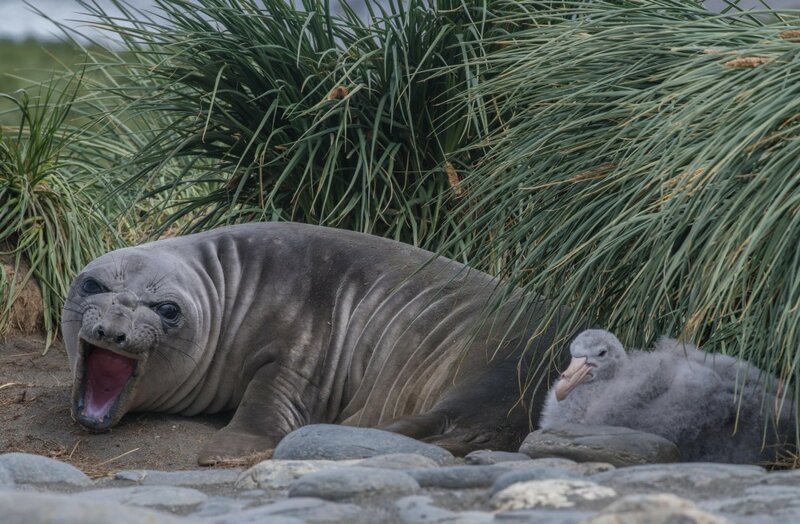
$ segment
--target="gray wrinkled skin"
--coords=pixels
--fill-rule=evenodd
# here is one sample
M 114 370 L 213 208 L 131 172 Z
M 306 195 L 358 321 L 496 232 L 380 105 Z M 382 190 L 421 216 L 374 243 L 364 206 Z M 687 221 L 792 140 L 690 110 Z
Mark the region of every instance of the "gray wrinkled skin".
M 114 251 L 89 263 L 74 282 L 65 305 L 62 329 L 73 372 L 73 418 L 93 430 L 107 430 L 129 411 L 157 411 L 190 415 L 235 410 L 231 423 L 212 438 L 199 458 L 201 464 L 273 448 L 286 433 L 306 424 L 320 422 L 379 427 L 443 445 L 458 454 L 480 449 L 516 449 L 541 407 L 544 391 L 522 404 L 517 367 L 540 363 L 554 339 L 554 325 L 539 332 L 521 362 L 521 353 L 542 316 L 545 304 L 531 307 L 511 324 L 513 305 L 481 325 L 480 316 L 498 282 L 487 275 L 418 248 L 368 235 L 302 224 L 260 223 L 235 226 Z M 83 349 L 87 344 L 135 359 L 135 372 L 104 420 L 82 413 L 83 378 L 86 368 Z M 166 301 L 180 307 L 179 319 L 168 321 L 156 311 Z M 90 278 L 102 286 L 100 292 L 85 282 Z M 541 370 L 554 370 L 549 361 Z

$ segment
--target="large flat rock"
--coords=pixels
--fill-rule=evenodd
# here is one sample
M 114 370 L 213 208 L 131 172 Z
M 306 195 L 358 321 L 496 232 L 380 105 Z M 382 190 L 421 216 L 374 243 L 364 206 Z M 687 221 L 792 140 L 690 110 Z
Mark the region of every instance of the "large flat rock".
M 0 482 L 7 484 L 66 484 L 76 486 L 87 486 L 93 484 L 88 476 L 78 469 L 68 464 L 43 456 L 24 453 L 5 453 L 0 456 Z
M 404 472 L 395 470 L 355 467 L 356 466 L 330 469 L 304 475 L 289 487 L 289 497 L 314 497 L 322 499 L 335 501 L 360 496 L 393 495 L 403 495 L 412 494 L 418 491 L 420 487 L 416 480 Z
M 79 495 L 67 495 L 22 491 L 0 491 L 0 513 L 2 522 L 10 524 L 37 523 L 82 524 L 105 524 L 109 523 L 120 524 L 176 524 L 189 522 L 187 520 L 162 512 L 122 505 L 112 501 L 84 498 Z
M 680 458 L 679 450 L 673 443 L 657 435 L 638 431 L 628 428 L 612 426 L 593 426 L 573 424 L 567 424 L 559 427 L 534 431 L 527 436 L 520 448 L 520 452 L 533 458 L 560 457 L 571 459 L 580 462 L 606 462 L 618 467 L 644 464 L 677 462 Z
M 452 454 L 442 448 L 401 435 L 377 429 L 325 424 L 316 424 L 302 427 L 290 433 L 282 439 L 274 451 L 273 459 L 294 460 L 341 460 L 366 458 L 381 455 L 403 453 L 422 455 L 442 464 L 452 460 Z

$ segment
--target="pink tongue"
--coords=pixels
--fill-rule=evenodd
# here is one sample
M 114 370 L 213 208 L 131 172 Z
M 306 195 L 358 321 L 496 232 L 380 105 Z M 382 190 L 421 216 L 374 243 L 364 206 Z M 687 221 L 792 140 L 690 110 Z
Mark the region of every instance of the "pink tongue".
M 94 347 L 87 354 L 84 402 L 84 415 L 99 420 L 106 416 L 134 371 L 135 360 L 101 348 Z

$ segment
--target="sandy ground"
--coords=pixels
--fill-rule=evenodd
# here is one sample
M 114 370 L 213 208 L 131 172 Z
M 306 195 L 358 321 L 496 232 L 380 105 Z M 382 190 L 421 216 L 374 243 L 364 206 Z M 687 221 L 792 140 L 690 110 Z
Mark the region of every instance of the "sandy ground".
M 197 468 L 196 457 L 202 445 L 211 434 L 227 422 L 224 416 L 184 417 L 159 414 L 136 413 L 128 414 L 112 431 L 102 434 L 90 434 L 70 418 L 70 396 L 71 380 L 66 353 L 62 345 L 58 342 L 43 356 L 44 340 L 36 338 L 11 338 L 0 342 L 0 453 L 14 451 L 40 454 L 71 463 L 94 477 L 123 469 L 150 469 L 173 470 Z

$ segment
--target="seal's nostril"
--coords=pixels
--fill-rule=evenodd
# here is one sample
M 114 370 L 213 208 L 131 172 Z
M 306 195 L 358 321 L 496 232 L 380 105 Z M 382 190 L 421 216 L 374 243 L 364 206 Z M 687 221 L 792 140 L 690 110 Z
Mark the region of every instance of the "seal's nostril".
M 115 339 L 115 340 L 117 344 L 121 344 L 125 342 L 126 340 L 126 335 L 124 334 L 119 334 Z
M 97 327 L 99 328 L 96 328 L 96 335 L 100 338 L 105 337 L 105 332 L 101 327 Z

